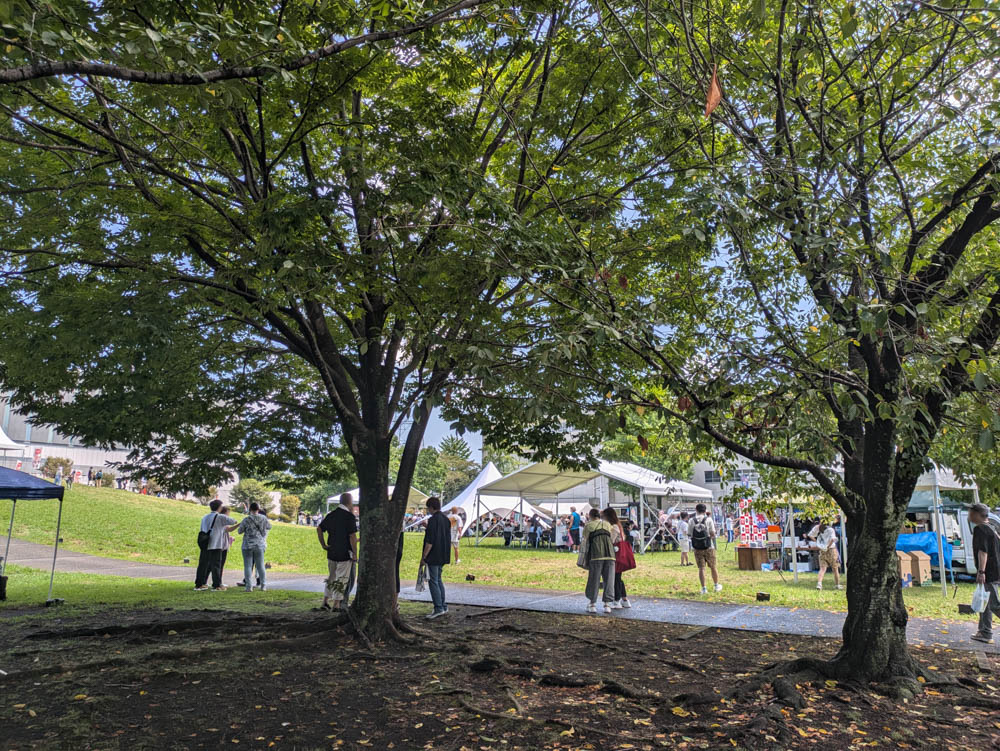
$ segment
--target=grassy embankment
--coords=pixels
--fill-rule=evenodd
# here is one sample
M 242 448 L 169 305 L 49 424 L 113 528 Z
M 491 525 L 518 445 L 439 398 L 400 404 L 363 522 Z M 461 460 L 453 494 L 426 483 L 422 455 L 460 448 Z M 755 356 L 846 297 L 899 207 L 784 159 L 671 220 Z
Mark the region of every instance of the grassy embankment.
M 77 486 L 66 494 L 62 533 L 65 548 L 91 554 L 157 564 L 180 565 L 187 556 L 193 565 L 197 560 L 196 530 L 205 507 L 176 501 L 140 496 L 122 491 Z M 679 553 L 659 553 L 637 556 L 638 568 L 625 575 L 630 594 L 653 597 L 699 599 L 738 603 L 754 602 L 758 591 L 770 593 L 772 605 L 845 611 L 846 593 L 834 590 L 832 576 L 828 573 L 824 591 L 815 590 L 816 574 L 801 574 L 797 585 L 790 574 L 738 571 L 733 547 L 720 542 L 718 554 L 724 591 L 700 596 L 696 567 L 679 567 Z M 461 564 L 445 567 L 445 581 L 463 581 L 468 573 L 475 576 L 476 584 L 583 591 L 585 573 L 575 565 L 575 556 L 546 550 L 503 549 L 501 541 L 492 538 L 476 549 L 468 538 L 463 540 Z M 315 529 L 274 522 L 266 557 L 276 571 L 323 575 L 326 570 L 323 552 L 317 543 Z M 939 585 L 904 590 L 904 597 L 912 616 L 957 618 L 957 603 L 971 601 L 972 584 L 959 584 L 957 596 L 943 598 Z M 51 545 L 54 534 L 57 504 L 46 502 L 20 503 L 14 529 L 15 537 Z M 421 540 L 419 534 L 408 534 L 401 568 L 404 580 L 415 578 Z M 243 566 L 238 539 L 230 554 L 228 568 Z M 0 519 L 9 518 L 10 502 L 0 502 Z

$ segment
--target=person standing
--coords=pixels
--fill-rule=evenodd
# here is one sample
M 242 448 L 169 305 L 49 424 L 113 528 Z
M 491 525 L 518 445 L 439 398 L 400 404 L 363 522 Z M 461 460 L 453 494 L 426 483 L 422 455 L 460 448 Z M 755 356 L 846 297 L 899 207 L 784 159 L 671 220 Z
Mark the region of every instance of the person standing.
M 693 548 L 698 571 L 702 595 L 707 593 L 704 570 L 707 565 L 711 572 L 715 591 L 718 592 L 722 590 L 718 575 L 715 549 L 717 532 L 714 521 L 706 512 L 706 505 L 700 502 L 696 507 L 696 513 L 689 527 L 691 548 Z
M 590 519 L 583 529 L 582 535 L 585 541 L 585 559 L 588 570 L 588 577 L 585 593 L 589 601 L 587 612 L 596 612 L 596 604 L 599 589 L 603 581 L 604 613 L 611 613 L 614 599 L 615 575 L 615 556 L 612 539 L 613 526 L 602 518 L 600 513 L 595 507 L 590 510 Z
M 349 493 L 343 493 L 340 497 L 339 505 L 326 515 L 317 528 L 318 538 L 321 546 L 327 553 L 329 575 L 325 583 L 324 596 L 321 608 L 325 610 L 340 609 L 349 592 L 348 587 L 353 561 L 357 560 L 357 524 L 353 509 L 353 496 Z
M 451 544 L 454 549 L 455 559 L 455 564 L 461 563 L 459 555 L 460 549 L 460 541 L 463 521 L 458 512 L 457 507 L 453 507 L 450 512 L 448 518 L 450 525 Z
M 220 522 L 226 526 L 223 535 L 223 547 L 221 552 L 219 565 L 220 579 L 224 574 L 224 570 L 228 557 L 228 552 L 234 540 L 232 536 L 231 532 L 238 524 L 230 516 L 231 509 L 228 505 L 223 505 L 218 512 L 224 517 Z
M 989 509 L 985 504 L 977 503 L 969 507 L 968 518 L 973 527 L 973 553 L 977 571 L 976 582 L 985 586 L 989 597 L 987 607 L 980 615 L 978 629 L 971 639 L 987 644 L 993 643 L 992 626 L 992 614 L 1000 615 L 1000 595 L 997 590 L 1000 585 L 1000 538 L 988 522 L 989 516 Z
M 680 547 L 681 554 L 680 563 L 681 566 L 687 566 L 692 565 L 689 559 L 690 545 L 688 514 L 687 512 L 681 512 L 677 525 L 677 536 Z
M 582 520 L 574 505 L 571 509 L 569 531 L 570 536 L 571 550 L 575 552 L 579 550 L 581 535 L 581 531 Z
M 734 521 L 732 516 L 727 512 L 724 523 L 727 541 L 730 544 L 734 542 Z
M 819 570 L 817 590 L 822 590 L 823 579 L 828 568 L 832 568 L 836 589 L 841 590 L 839 571 L 840 562 L 837 547 L 838 539 L 834 528 L 822 522 L 816 527 L 814 539 L 819 550 Z M 810 536 L 814 536 L 811 531 Z
M 234 529 L 244 536 L 241 547 L 244 564 L 244 586 L 246 592 L 253 592 L 253 570 L 256 569 L 256 580 L 261 591 L 266 591 L 266 581 L 264 557 L 268 532 L 271 528 L 271 524 L 265 515 L 261 514 L 259 505 L 255 502 L 250 504 L 249 513 L 241 522 L 230 529 Z
M 449 564 L 451 549 L 451 525 L 447 518 L 440 510 L 441 506 L 440 499 L 434 495 L 426 500 L 426 507 L 429 515 L 425 532 L 424 542 L 420 565 L 427 566 L 428 584 L 433 604 L 433 611 L 425 617 L 432 620 L 448 613 L 445 595 L 445 588 L 442 580 L 443 566 Z
M 222 504 L 220 500 L 215 499 L 209 503 L 210 512 L 203 517 L 200 524 L 198 539 L 199 557 L 196 571 L 195 590 L 208 590 L 206 583 L 209 575 L 209 565 L 210 555 L 208 550 L 211 528 L 215 523 L 217 512 Z
M 614 546 L 622 546 L 631 544 L 616 511 L 609 507 L 602 511 L 602 518 L 612 526 L 612 542 Z M 614 579 L 614 600 L 612 604 L 612 609 L 631 608 L 631 605 L 627 598 L 627 592 L 620 572 L 616 560 Z

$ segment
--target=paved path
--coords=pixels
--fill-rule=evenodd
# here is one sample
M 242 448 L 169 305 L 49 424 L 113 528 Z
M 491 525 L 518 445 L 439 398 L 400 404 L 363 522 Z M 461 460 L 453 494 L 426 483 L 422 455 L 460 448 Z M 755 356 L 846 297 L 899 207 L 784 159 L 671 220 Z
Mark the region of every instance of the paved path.
M 654 598 L 632 598 L 633 609 L 615 611 L 612 615 L 591 615 L 598 618 L 621 618 L 699 626 L 838 638 L 841 633 L 844 615 L 821 610 Z M 587 602 L 580 592 L 499 587 L 447 582 L 446 587 L 449 604 L 585 615 Z M 61 550 L 57 562 L 57 571 L 175 580 L 193 580 L 193 567 L 163 566 L 112 559 Z M 967 621 L 951 622 L 911 617 L 908 626 L 908 639 L 911 644 L 974 651 L 999 651 L 1000 645 L 986 646 L 969 638 L 975 630 L 975 621 L 969 616 Z M 52 551 L 50 546 L 15 540 L 11 542 L 10 563 L 44 569 L 51 567 Z M 269 588 L 320 593 L 323 588 L 323 576 L 282 572 L 268 573 Z M 416 593 L 411 582 L 405 582 L 400 596 L 406 600 L 430 602 L 429 592 Z M 224 578 L 226 584 L 232 585 L 242 578 L 242 571 L 228 570 Z

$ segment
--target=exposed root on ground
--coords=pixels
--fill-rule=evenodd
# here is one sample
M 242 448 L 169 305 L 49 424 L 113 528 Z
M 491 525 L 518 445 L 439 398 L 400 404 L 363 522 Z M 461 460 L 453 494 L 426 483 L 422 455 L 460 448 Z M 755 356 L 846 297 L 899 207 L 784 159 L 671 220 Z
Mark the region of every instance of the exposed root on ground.
M 496 712 L 475 706 L 464 698 L 460 698 L 459 703 L 464 709 L 472 714 L 499 720 L 515 720 L 520 723 L 527 723 L 545 725 L 551 725 L 562 728 L 572 729 L 579 732 L 583 736 L 590 734 L 599 735 L 624 740 L 642 742 L 651 742 L 652 738 L 637 736 L 618 731 L 610 731 L 585 723 L 577 723 L 555 718 L 537 718 L 518 712 L 517 714 Z

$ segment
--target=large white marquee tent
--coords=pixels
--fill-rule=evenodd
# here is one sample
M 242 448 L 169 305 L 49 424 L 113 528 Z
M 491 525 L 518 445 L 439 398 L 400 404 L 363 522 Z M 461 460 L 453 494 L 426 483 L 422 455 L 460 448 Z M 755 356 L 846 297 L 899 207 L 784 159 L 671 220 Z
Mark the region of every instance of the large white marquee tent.
M 527 501 L 558 515 L 568 513 L 572 505 L 580 511 L 585 504 L 578 499 L 568 500 L 559 498 L 560 494 L 601 476 L 629 485 L 638 491 L 640 541 L 644 535 L 646 511 L 655 514 L 665 501 L 673 506 L 685 501 L 695 501 L 710 504 L 713 498 L 711 491 L 686 482 L 671 480 L 654 471 L 633 464 L 618 462 L 601 462 L 595 470 L 563 470 L 548 462 L 540 462 L 525 467 L 497 480 L 484 484 L 478 488 L 477 497 L 507 497 Z
M 465 512 L 465 524 L 461 530 L 463 534 L 475 521 L 488 514 L 498 514 L 504 517 L 515 511 L 521 515 L 537 515 L 543 520 L 543 526 L 547 527 L 548 513 L 518 496 L 483 494 L 480 491 L 482 487 L 500 480 L 503 476 L 491 461 L 484 467 L 473 481 L 454 499 L 442 507 L 442 511 L 460 509 Z

